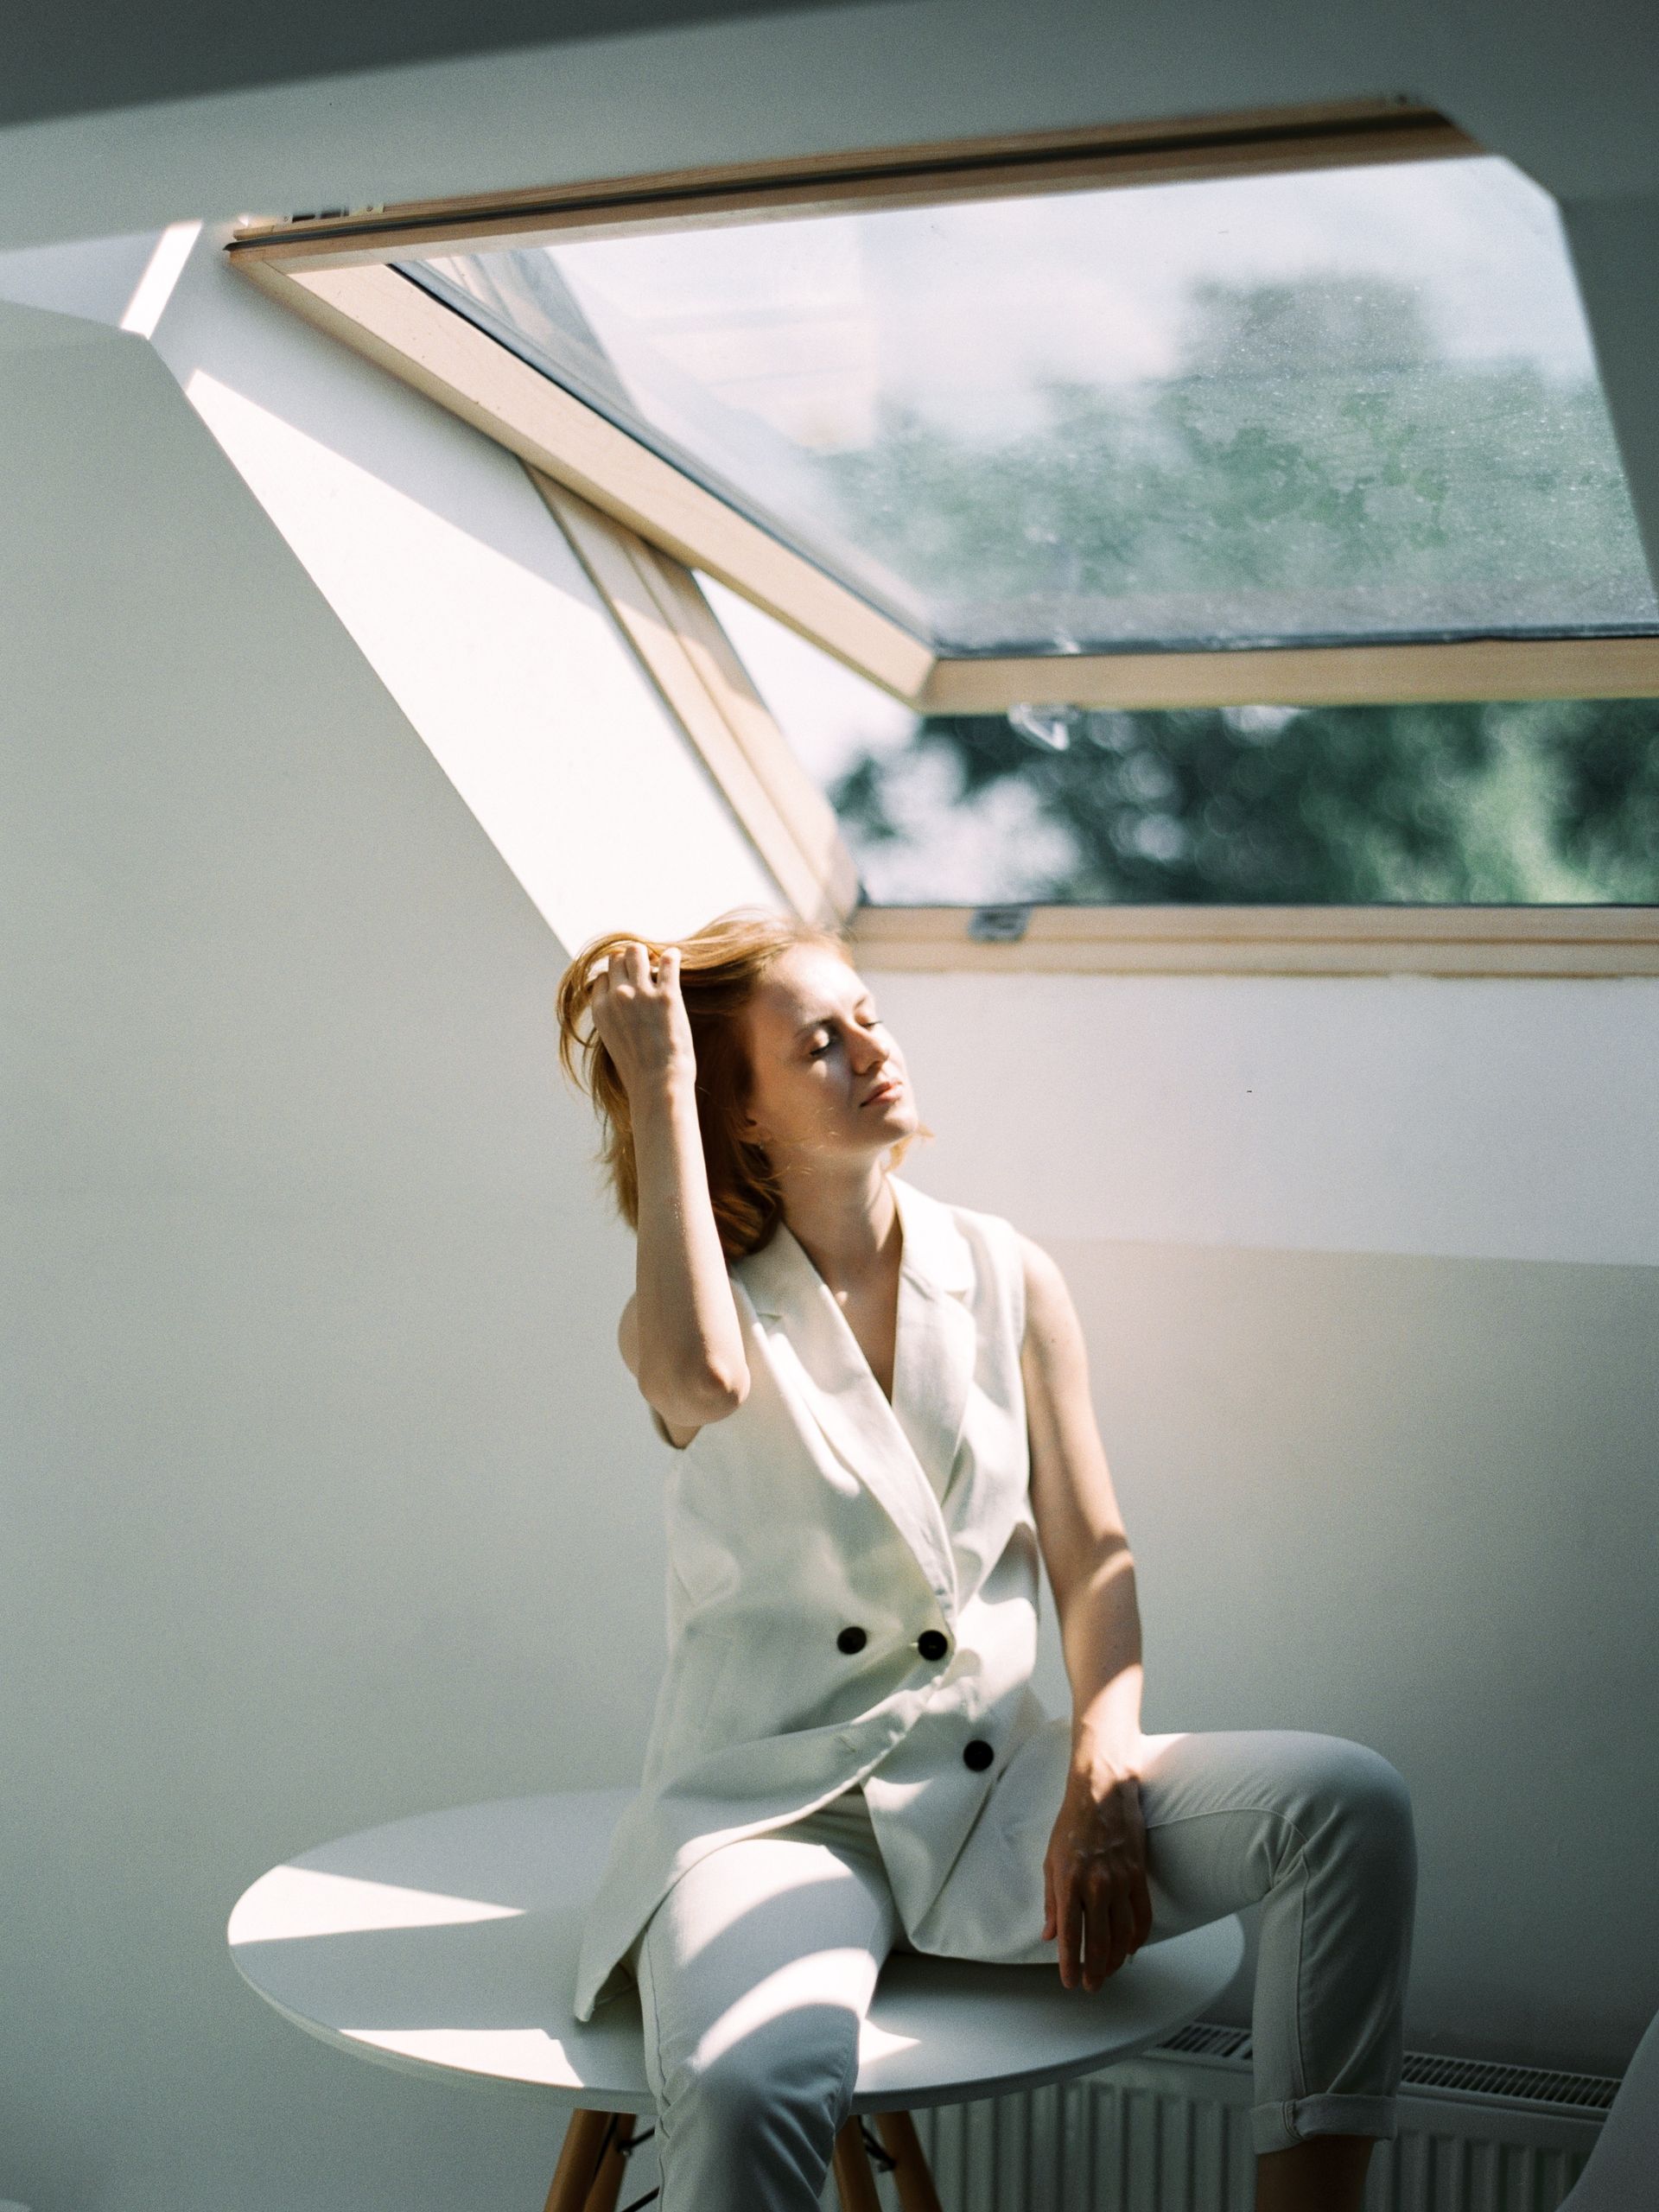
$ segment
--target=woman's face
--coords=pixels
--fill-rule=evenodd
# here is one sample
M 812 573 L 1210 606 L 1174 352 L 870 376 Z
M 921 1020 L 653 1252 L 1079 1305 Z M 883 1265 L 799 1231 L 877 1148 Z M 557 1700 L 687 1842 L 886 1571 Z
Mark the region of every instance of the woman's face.
M 791 1159 L 830 1154 L 852 1158 L 880 1153 L 914 1131 L 920 1123 L 902 1055 L 880 1016 L 875 998 L 855 969 L 827 947 L 792 945 L 772 963 L 743 1011 L 753 1078 L 747 1135 L 763 1146 L 774 1169 L 785 1170 Z

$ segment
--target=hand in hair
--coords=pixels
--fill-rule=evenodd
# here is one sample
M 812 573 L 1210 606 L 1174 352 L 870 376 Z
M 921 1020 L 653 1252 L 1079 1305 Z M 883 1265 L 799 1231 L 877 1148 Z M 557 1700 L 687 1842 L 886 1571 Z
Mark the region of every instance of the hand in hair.
M 696 1060 L 691 1030 L 679 982 L 681 952 L 677 945 L 665 946 L 653 963 L 648 946 L 631 940 L 612 952 L 607 966 L 594 980 L 590 1004 L 594 1027 L 632 1099 L 637 1097 L 642 1086 L 652 1088 L 676 1073 L 693 1074 Z

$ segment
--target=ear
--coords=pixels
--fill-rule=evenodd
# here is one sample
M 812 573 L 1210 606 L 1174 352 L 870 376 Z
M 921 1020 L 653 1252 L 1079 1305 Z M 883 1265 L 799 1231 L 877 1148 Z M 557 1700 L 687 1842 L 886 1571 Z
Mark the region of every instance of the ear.
M 766 1132 L 756 1114 L 753 1084 L 752 1080 L 744 1086 L 748 1095 L 740 1101 L 734 1100 L 735 1126 L 743 1141 L 752 1145 L 762 1145 L 766 1141 Z

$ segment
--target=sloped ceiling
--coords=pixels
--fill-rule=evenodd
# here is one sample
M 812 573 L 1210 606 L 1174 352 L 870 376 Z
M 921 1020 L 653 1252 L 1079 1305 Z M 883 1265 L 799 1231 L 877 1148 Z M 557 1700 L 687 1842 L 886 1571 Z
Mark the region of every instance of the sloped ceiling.
M 134 8 L 107 0 L 73 0 L 15 19 L 0 89 L 0 125 L 315 79 L 330 74 L 742 16 L 787 13 L 826 0 L 359 0 L 348 8 L 330 0 L 296 0 L 279 12 L 229 11 L 214 0 L 175 0 Z

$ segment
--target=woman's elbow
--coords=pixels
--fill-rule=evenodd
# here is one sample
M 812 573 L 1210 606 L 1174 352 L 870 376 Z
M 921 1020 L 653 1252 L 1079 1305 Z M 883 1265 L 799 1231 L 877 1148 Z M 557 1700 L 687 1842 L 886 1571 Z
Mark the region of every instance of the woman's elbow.
M 746 1366 L 732 1371 L 711 1367 L 692 1376 L 655 1377 L 643 1372 L 638 1379 L 640 1391 L 671 1426 L 705 1426 L 730 1416 L 745 1402 L 750 1389 L 750 1376 Z
M 725 1417 L 736 1411 L 746 1401 L 751 1387 L 751 1376 L 746 1365 L 740 1364 L 734 1370 L 711 1371 L 705 1380 L 709 1410 L 704 1415 L 704 1420 L 712 1421 Z

